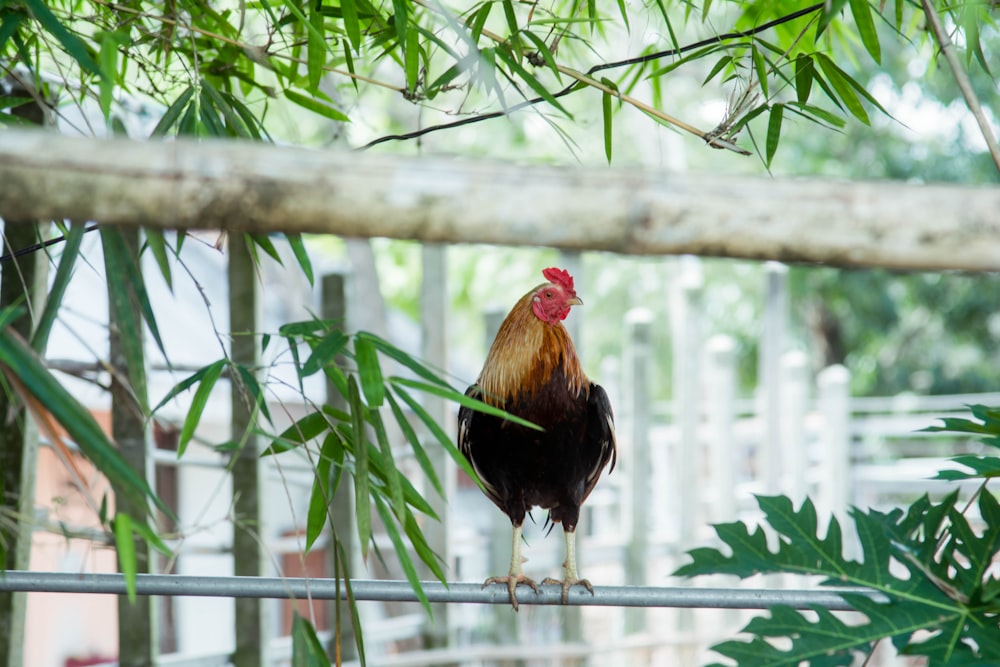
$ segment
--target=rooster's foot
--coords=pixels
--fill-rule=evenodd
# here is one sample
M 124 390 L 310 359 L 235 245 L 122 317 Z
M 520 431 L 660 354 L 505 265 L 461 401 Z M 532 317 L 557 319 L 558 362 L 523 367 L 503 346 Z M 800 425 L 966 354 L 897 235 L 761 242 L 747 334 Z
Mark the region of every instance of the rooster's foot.
M 507 584 L 511 605 L 516 612 L 519 608 L 519 604 L 516 595 L 516 589 L 517 585 L 522 584 L 530 587 L 536 593 L 540 593 L 538 585 L 534 580 L 522 574 L 512 574 L 504 576 L 491 577 L 484 582 L 483 587 L 493 584 Z
M 560 580 L 549 577 L 542 581 L 543 585 L 555 584 L 561 586 L 562 592 L 561 600 L 562 604 L 567 604 L 569 592 L 572 586 L 577 585 L 584 587 L 592 596 L 594 593 L 593 585 L 586 579 L 582 578 L 570 577 Z

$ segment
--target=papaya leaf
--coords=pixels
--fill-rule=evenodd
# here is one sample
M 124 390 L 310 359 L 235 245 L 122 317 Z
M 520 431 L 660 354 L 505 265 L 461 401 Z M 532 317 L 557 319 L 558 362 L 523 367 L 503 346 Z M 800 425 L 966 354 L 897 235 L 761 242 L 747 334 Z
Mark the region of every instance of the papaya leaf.
M 753 619 L 744 629 L 751 641 L 726 641 L 712 649 L 741 665 L 848 665 L 859 655 L 867 655 L 878 640 L 888 638 L 905 654 L 927 656 L 931 665 L 974 664 L 992 654 L 975 640 L 982 628 L 998 629 L 997 608 L 988 603 L 1000 589 L 990 568 L 1000 549 L 1000 505 L 992 494 L 980 493 L 979 510 L 985 527 L 975 531 L 959 509 L 957 491 L 936 504 L 925 496 L 904 511 L 850 510 L 849 518 L 862 556 L 858 562 L 844 556 L 840 522 L 831 518 L 822 537 L 815 510 L 808 498 L 797 511 L 786 497 L 757 497 L 764 524 L 753 530 L 741 522 L 714 526 L 728 554 L 712 547 L 689 551 L 692 561 L 678 569 L 677 575 L 729 574 L 745 577 L 760 573 L 790 573 L 820 576 L 822 586 L 856 586 L 880 592 L 881 598 L 839 589 L 844 600 L 865 617 L 864 622 L 850 624 L 818 607 L 806 613 L 782 606 L 772 608 L 769 615 Z M 777 540 L 768 541 L 763 526 L 776 533 Z M 783 644 L 771 643 L 774 638 L 784 638 Z

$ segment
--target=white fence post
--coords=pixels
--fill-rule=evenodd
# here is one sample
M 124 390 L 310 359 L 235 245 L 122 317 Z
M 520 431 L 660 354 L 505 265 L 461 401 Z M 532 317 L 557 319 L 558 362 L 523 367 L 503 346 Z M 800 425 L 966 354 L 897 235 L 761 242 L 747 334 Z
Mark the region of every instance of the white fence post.
M 671 294 L 671 322 L 673 349 L 673 392 L 674 420 L 678 435 L 675 445 L 678 478 L 679 504 L 676 509 L 679 514 L 678 539 L 682 547 L 693 546 L 701 512 L 698 426 L 701 418 L 700 383 L 699 362 L 702 351 L 700 301 L 703 278 L 699 258 L 691 256 L 682 258 L 680 275 L 674 284 Z
M 758 478 L 761 482 L 761 490 L 766 494 L 778 494 L 781 480 L 782 431 L 781 426 L 781 391 L 780 372 L 781 356 L 784 350 L 787 321 L 787 266 L 776 262 L 767 262 L 765 266 L 765 288 L 763 322 L 758 368 L 760 412 L 764 419 L 763 436 L 756 459 Z
M 824 473 L 820 481 L 820 515 L 838 514 L 842 516 L 846 511 L 851 498 L 850 461 L 850 372 L 843 365 L 833 365 L 822 370 L 817 377 L 819 403 L 824 419 L 820 465 Z
M 710 459 L 708 468 L 712 477 L 711 486 L 712 491 L 711 522 L 733 521 L 737 515 L 737 506 L 735 488 L 737 477 L 736 473 L 741 461 L 741 456 L 736 450 L 734 435 L 735 405 L 735 358 L 736 344 L 732 336 L 716 335 L 709 339 L 706 347 L 705 396 L 710 407 L 706 412 L 709 438 L 708 452 Z
M 647 580 L 649 557 L 649 510 L 651 490 L 650 478 L 652 461 L 649 438 L 650 416 L 650 362 L 651 358 L 650 339 L 653 317 L 652 311 L 640 308 L 628 311 L 625 318 L 628 346 L 627 378 L 625 388 L 628 419 L 628 438 L 627 467 L 631 481 L 631 526 L 629 546 L 627 550 L 625 580 L 628 585 L 645 585 Z M 625 630 L 628 635 L 646 631 L 646 611 L 642 609 L 628 609 L 625 616 Z
M 781 357 L 781 448 L 782 490 L 796 503 L 801 502 L 809 492 L 807 473 L 809 469 L 808 450 L 805 422 L 809 405 L 809 390 L 808 361 L 804 352 L 792 349 Z

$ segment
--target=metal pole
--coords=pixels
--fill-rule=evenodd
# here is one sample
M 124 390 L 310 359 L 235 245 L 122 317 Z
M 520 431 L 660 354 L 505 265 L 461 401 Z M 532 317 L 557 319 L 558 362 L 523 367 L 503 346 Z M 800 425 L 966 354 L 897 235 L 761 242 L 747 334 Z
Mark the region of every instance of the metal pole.
M 844 593 L 870 596 L 875 602 L 884 603 L 889 599 L 879 592 L 861 588 L 836 588 L 801 590 L 615 586 L 595 586 L 593 595 L 579 588 L 570 590 L 568 605 L 592 606 L 704 608 L 735 609 L 766 609 L 778 604 L 804 610 L 816 606 L 832 610 L 853 610 L 840 596 Z M 137 594 L 142 595 L 287 599 L 291 598 L 336 599 L 345 595 L 344 588 L 331 579 L 223 576 L 194 576 L 138 574 L 136 584 Z M 119 574 L 89 574 L 54 572 L 4 571 L 0 573 L 0 591 L 50 592 L 123 595 L 126 591 L 124 577 Z M 500 584 L 483 588 L 479 583 L 443 583 L 426 581 L 421 584 L 429 602 L 510 605 L 507 589 Z M 352 592 L 358 601 L 418 602 L 418 598 L 407 581 L 355 580 L 352 584 Z M 562 592 L 560 585 L 543 585 L 537 594 L 526 588 L 518 590 L 519 604 L 560 605 Z

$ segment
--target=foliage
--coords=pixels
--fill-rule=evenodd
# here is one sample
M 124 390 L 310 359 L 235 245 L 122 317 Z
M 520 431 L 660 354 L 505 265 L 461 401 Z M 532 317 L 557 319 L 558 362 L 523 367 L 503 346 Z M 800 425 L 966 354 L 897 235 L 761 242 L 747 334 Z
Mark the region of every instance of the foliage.
M 369 98 L 385 90 L 418 106 L 431 118 L 464 117 L 401 135 L 405 138 L 502 116 L 527 107 L 546 108 L 539 117 L 571 146 L 578 140 L 563 124 L 574 116 L 566 98 L 581 98 L 603 118 L 599 142 L 610 160 L 614 143 L 613 117 L 628 106 L 657 122 L 691 133 L 713 146 L 740 150 L 734 143 L 754 118 L 767 119 L 763 134 L 751 137 L 752 147 L 767 165 L 773 160 L 788 120 L 794 118 L 830 129 L 843 129 L 849 117 L 868 126 L 871 110 L 885 111 L 863 82 L 848 71 L 859 54 L 880 64 L 884 35 L 920 42 L 919 9 L 907 2 L 774 3 L 766 0 L 732 3 L 705 3 L 699 10 L 688 3 L 658 2 L 647 10 L 622 2 L 608 4 L 563 0 L 547 5 L 496 0 L 453 6 L 434 0 L 251 3 L 224 9 L 186 0 L 177 3 L 148 0 L 137 3 L 6 0 L 0 6 L 0 62 L 9 73 L 28 77 L 43 96 L 95 103 L 109 125 L 123 122 L 123 104 L 128 98 L 149 101 L 163 109 L 152 135 L 182 134 L 270 139 L 274 131 L 301 131 L 283 120 L 288 114 L 307 119 L 312 127 L 355 120 Z M 710 94 L 731 99 L 716 128 L 699 128 L 675 116 L 664 100 L 668 80 L 681 74 L 700 77 Z M 941 10 L 962 34 L 967 65 L 989 71 L 981 36 L 994 25 L 988 2 L 947 5 Z M 596 53 L 620 51 L 632 36 L 646 44 L 642 51 L 606 61 Z M 731 23 L 732 31 L 704 39 L 693 39 L 709 26 Z M 393 127 L 376 123 L 374 143 L 397 138 Z M 49 71 L 59 72 L 59 87 L 50 86 Z M 648 32 L 639 32 L 640 20 L 651 23 Z
M 888 638 L 902 655 L 924 656 L 933 666 L 1000 664 L 1000 580 L 993 564 L 1000 553 L 1000 503 L 985 483 L 1000 473 L 996 457 L 959 457 L 955 460 L 973 472 L 943 471 L 938 479 L 983 479 L 983 483 L 972 500 L 962 506 L 956 490 L 937 503 L 925 495 L 906 508 L 887 511 L 852 509 L 849 515 L 853 530 L 846 534 L 837 518 L 830 519 L 822 537 L 814 505 L 807 499 L 797 511 L 786 497 L 758 497 L 764 525 L 753 530 L 741 522 L 715 526 L 716 533 L 730 554 L 711 547 L 689 551 L 692 561 L 678 569 L 678 575 L 729 574 L 744 577 L 762 573 L 789 573 L 822 577 L 821 586 L 857 586 L 879 593 L 877 597 L 857 591 L 839 593 L 865 620 L 840 617 L 819 606 L 804 612 L 780 605 L 771 609 L 769 616 L 754 618 L 744 629 L 751 641 L 726 641 L 713 649 L 740 665 L 850 665 L 857 654 L 869 655 L 878 642 Z M 1000 409 L 973 405 L 973 414 L 982 421 L 951 419 L 929 430 L 947 430 L 985 435 L 983 444 L 1000 448 Z M 858 560 L 845 557 L 844 550 L 850 545 L 861 554 Z M 774 643 L 778 638 L 788 642 L 784 647 Z

